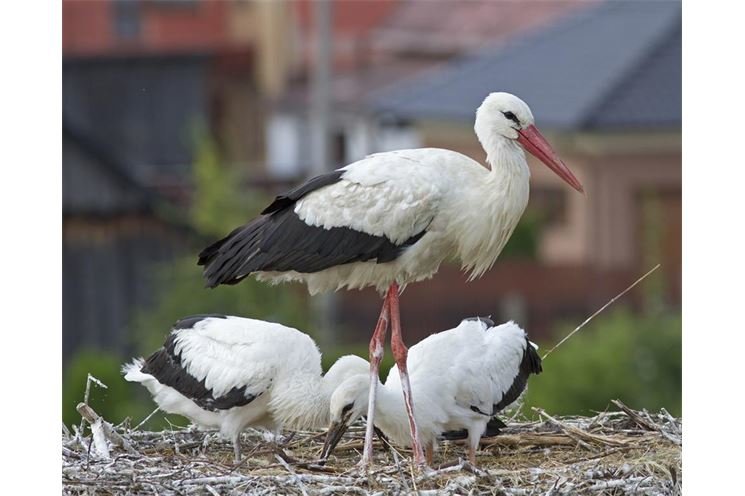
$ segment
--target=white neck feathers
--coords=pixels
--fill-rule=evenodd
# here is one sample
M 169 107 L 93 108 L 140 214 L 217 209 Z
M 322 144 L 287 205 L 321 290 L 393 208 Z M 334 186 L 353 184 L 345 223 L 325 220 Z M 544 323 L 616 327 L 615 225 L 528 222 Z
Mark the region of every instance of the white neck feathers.
M 272 391 L 272 397 L 270 403 L 270 408 L 275 421 L 282 427 L 294 429 L 315 429 L 327 427 L 329 422 L 330 397 L 333 392 L 334 385 L 328 384 L 325 377 L 308 374 L 299 374 L 287 379 Z
M 529 193 L 529 180 L 530 174 L 522 148 L 515 141 L 496 135 L 482 140 L 491 169 L 484 179 L 467 195 L 463 195 L 463 201 L 469 204 L 457 207 L 452 229 L 456 236 L 458 257 L 464 270 L 469 272 L 469 280 L 475 279 L 491 268 L 515 228 L 527 205 Z

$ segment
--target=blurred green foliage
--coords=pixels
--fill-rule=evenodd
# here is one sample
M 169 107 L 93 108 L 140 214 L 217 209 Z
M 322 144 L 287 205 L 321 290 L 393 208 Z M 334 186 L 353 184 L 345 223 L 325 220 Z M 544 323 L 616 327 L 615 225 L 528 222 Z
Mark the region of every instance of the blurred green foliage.
M 124 359 L 114 354 L 103 352 L 99 350 L 87 350 L 77 353 L 69 363 L 63 375 L 63 422 L 68 425 L 80 423 L 80 416 L 76 410 L 76 405 L 84 400 L 87 378 L 89 373 L 108 387 L 102 388 L 94 383 L 90 385 L 89 404 L 100 414 L 110 421 L 119 422 L 128 416 L 134 419 L 144 417 L 148 412 L 153 410 L 153 406 L 136 400 L 137 395 L 133 389 L 123 378 L 120 371 Z
M 534 210 L 528 209 L 522 217 L 505 246 L 500 255 L 500 260 L 511 259 L 518 259 L 535 260 L 537 256 L 540 228 L 541 230 L 541 221 L 540 217 Z
M 196 134 L 195 162 L 192 169 L 194 190 L 189 214 L 191 227 L 198 233 L 206 238 L 215 239 L 223 237 L 237 226 L 242 225 L 255 216 L 268 202 L 269 198 L 256 191 L 247 190 L 239 186 L 245 178 L 237 171 L 222 164 L 215 142 L 204 134 Z M 192 259 L 197 260 L 193 254 Z
M 663 407 L 676 416 L 681 415 L 682 361 L 681 317 L 679 313 L 659 312 L 651 314 L 635 315 L 626 310 L 618 310 L 606 315 L 600 315 L 545 359 L 542 374 L 530 378 L 523 408 L 525 415 L 532 416 L 531 406 L 540 407 L 553 414 L 586 414 L 607 409 L 611 399 L 619 399 L 632 408 L 656 411 Z M 556 337 L 556 343 L 574 329 L 574 324 L 559 327 Z M 541 346 L 541 357 L 551 346 Z

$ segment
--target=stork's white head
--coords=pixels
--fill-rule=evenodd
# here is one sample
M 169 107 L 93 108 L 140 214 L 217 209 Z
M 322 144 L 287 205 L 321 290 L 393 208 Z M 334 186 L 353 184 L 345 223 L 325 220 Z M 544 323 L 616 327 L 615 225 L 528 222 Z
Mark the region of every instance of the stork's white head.
M 583 192 L 583 186 L 563 162 L 535 126 L 533 114 L 528 106 L 524 101 L 512 94 L 503 92 L 494 92 L 487 96 L 477 110 L 474 129 L 478 138 L 488 155 L 490 162 L 494 162 L 500 142 L 506 139 L 519 142 L 528 152 L 534 155 L 576 190 Z M 492 167 L 498 167 L 498 164 L 491 163 Z
M 365 373 L 349 377 L 337 387 L 330 399 L 330 419 L 332 423 L 339 422 L 343 422 L 348 425 L 352 423 L 366 412 L 368 407 L 369 379 L 369 373 Z
M 488 95 L 476 111 L 475 131 L 481 142 L 485 145 L 485 139 L 494 134 L 513 140 L 518 139 L 518 130 L 534 124 L 534 117 L 529 107 L 524 101 L 512 94 L 503 92 L 495 92 Z
M 330 424 L 324 446 L 320 458 L 325 460 L 333 450 L 340 440 L 343 434 L 352 423 L 366 413 L 368 408 L 369 374 L 360 374 L 347 379 L 335 390 L 330 399 Z

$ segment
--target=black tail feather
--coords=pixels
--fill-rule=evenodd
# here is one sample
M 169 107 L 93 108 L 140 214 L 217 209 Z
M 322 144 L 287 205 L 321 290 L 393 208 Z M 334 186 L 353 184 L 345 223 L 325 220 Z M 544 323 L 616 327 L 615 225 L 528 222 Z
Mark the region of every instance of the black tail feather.
M 497 417 L 492 417 L 487 424 L 484 434 L 482 434 L 482 438 L 486 437 L 487 438 L 494 437 L 500 434 L 502 429 L 506 428 L 508 426 Z
M 258 218 L 204 249 L 199 256 L 198 265 L 204 266 L 204 276 L 208 288 L 223 284 L 235 284 L 252 273 L 261 271 L 313 273 L 338 265 L 361 261 L 375 260 L 379 263 L 385 263 L 395 259 L 407 248 L 418 241 L 427 232 L 423 231 L 397 245 L 384 236 L 376 236 L 349 228 L 335 227 L 330 228 L 308 225 L 289 208 Z

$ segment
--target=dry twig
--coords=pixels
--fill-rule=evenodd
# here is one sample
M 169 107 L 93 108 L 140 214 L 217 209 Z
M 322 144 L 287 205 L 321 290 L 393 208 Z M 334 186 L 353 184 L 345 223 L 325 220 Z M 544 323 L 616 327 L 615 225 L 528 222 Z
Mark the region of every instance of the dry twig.
M 618 299 L 624 295 L 660 267 L 660 264 L 658 264 L 638 279 L 632 284 L 620 293 L 614 297 L 584 321 L 576 328 L 566 336 L 558 343 L 542 356 L 542 360 L 544 360 L 555 350 L 580 330 L 588 323 L 612 304 Z

